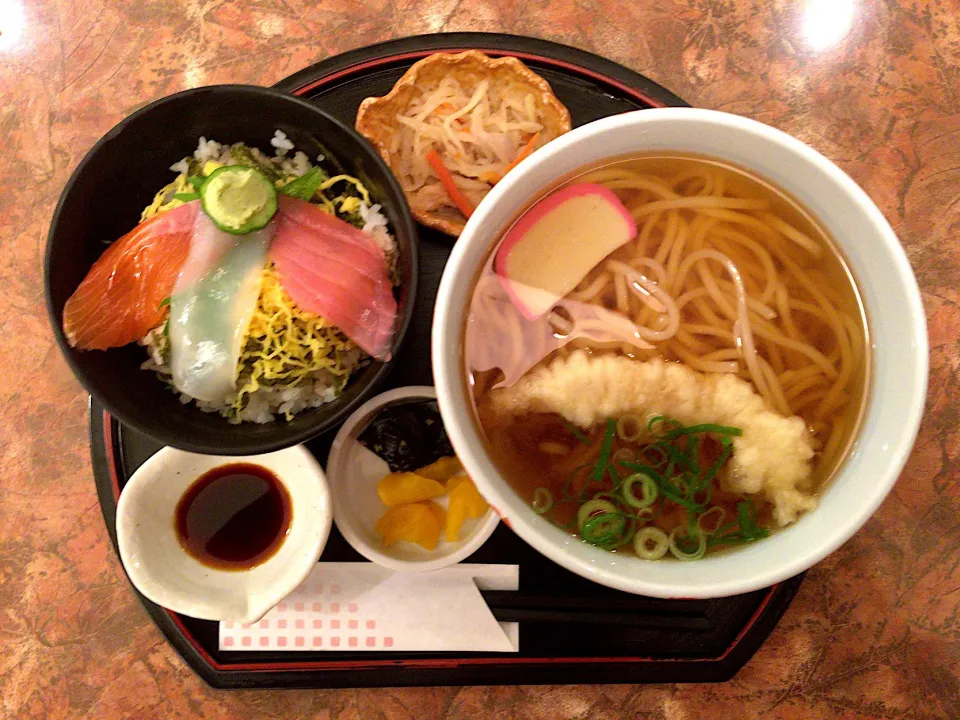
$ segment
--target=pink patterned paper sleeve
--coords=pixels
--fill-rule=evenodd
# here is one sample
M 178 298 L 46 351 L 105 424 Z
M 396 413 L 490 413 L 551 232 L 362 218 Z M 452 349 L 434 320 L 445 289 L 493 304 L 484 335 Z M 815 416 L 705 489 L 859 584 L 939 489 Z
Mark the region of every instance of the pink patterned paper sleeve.
M 319 563 L 312 573 L 294 592 L 256 623 L 248 624 L 221 622 L 219 626 L 219 649 L 227 651 L 460 651 L 517 652 L 519 648 L 519 629 L 516 623 L 499 623 L 481 597 L 480 590 L 517 590 L 519 582 L 519 567 L 514 565 L 460 565 L 429 573 L 405 573 L 389 570 L 370 563 Z

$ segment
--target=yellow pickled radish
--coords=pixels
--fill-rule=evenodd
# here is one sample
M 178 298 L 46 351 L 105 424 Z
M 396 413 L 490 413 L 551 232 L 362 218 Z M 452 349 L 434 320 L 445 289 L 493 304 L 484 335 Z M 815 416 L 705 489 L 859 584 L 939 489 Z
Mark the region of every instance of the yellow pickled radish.
M 465 487 L 464 491 L 468 498 L 467 512 L 469 517 L 474 518 L 481 518 L 489 509 L 489 505 L 480 493 L 471 479 L 468 477 L 466 483 L 461 484 Z
M 449 494 L 461 483 L 466 480 L 469 480 L 469 476 L 463 471 L 452 476 L 446 481 L 445 488 L 446 493 Z
M 463 475 L 454 477 L 448 482 L 449 504 L 445 529 L 445 539 L 449 542 L 457 542 L 463 523 L 469 518 L 478 518 L 484 515 L 489 507 L 469 477 Z
M 426 500 L 423 504 L 427 506 L 436 519 L 440 528 L 444 528 L 446 523 L 446 510 L 434 501 Z
M 426 503 L 410 503 L 389 508 L 386 512 L 377 522 L 374 530 L 383 537 L 383 546 L 388 547 L 399 541 L 406 541 L 415 543 L 428 550 L 436 549 L 439 540 L 441 524 L 436 513 Z
M 437 481 L 412 472 L 400 472 L 387 475 L 380 480 L 377 485 L 377 493 L 381 501 L 389 507 L 419 502 L 443 495 L 445 491 L 444 486 Z
M 463 501 L 457 502 L 451 497 L 450 503 L 447 509 L 444 538 L 448 542 L 454 542 L 458 541 L 461 528 L 467 518 L 466 509 L 466 505 Z
M 445 482 L 456 474 L 462 472 L 463 468 L 462 464 L 456 456 L 442 457 L 429 465 L 415 471 L 418 475 L 435 480 L 439 482 Z

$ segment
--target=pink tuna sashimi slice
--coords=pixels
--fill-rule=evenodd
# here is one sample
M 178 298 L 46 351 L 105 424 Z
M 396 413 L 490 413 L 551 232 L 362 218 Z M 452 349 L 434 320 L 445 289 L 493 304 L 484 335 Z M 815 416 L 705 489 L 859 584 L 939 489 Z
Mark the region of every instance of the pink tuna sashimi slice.
M 354 248 L 359 256 L 365 254 L 370 262 L 375 262 L 385 268 L 383 252 L 372 237 L 331 214 L 322 210 L 316 205 L 288 196 L 278 195 L 279 208 L 281 215 L 303 227 L 321 233 L 333 235 L 347 246 Z
M 274 262 L 284 288 L 296 304 L 303 309 L 320 315 L 336 325 L 365 352 L 382 361 L 389 360 L 397 312 L 397 308 L 384 254 L 372 237 L 313 205 L 297 199 L 281 196 L 275 234 L 268 257 Z

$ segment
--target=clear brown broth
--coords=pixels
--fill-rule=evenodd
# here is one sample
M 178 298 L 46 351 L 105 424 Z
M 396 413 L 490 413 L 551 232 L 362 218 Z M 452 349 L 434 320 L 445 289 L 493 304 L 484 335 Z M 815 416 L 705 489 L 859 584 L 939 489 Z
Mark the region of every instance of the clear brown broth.
M 791 197 L 764 180 L 726 163 L 703 157 L 671 155 L 646 155 L 627 158 L 586 168 L 537 193 L 523 211 L 499 235 L 474 281 L 474 287 L 483 277 L 492 273 L 493 256 L 510 227 L 540 198 L 600 168 L 624 167 L 660 177 L 672 177 L 706 164 L 723 172 L 729 187 L 739 197 L 765 199 L 771 203 L 771 212 L 814 239 L 824 250 L 822 257 L 810 264 L 821 286 L 827 287 L 836 300 L 836 306 L 857 322 L 865 352 L 848 387 L 848 400 L 828 419 L 841 428 L 839 441 L 829 459 L 815 458 L 814 487 L 820 491 L 835 474 L 849 451 L 864 412 L 870 379 L 870 359 L 867 317 L 848 264 L 837 246 L 810 213 Z M 525 500 L 532 502 L 535 489 L 545 486 L 557 495 L 569 475 L 569 468 L 562 458 L 542 452 L 545 443 L 566 446 L 577 452 L 576 443 L 556 416 L 523 416 L 506 425 L 490 415 L 486 401 L 492 385 L 499 377 L 496 371 L 476 372 L 471 363 L 471 348 L 464 343 L 465 380 L 474 404 L 474 416 L 491 458 L 502 475 Z M 761 522 L 769 525 L 769 507 L 759 500 Z M 718 504 L 734 505 L 739 496 L 718 495 Z M 666 512 L 661 527 L 668 531 L 677 521 Z M 797 412 L 811 426 L 815 425 L 811 410 Z M 588 348 L 589 352 L 625 354 L 623 350 Z M 656 353 L 667 360 L 679 361 L 678 357 L 667 350 Z M 827 339 L 814 336 L 805 339 L 815 346 L 822 345 Z M 571 519 L 565 516 L 552 518 L 562 524 Z M 598 437 L 600 429 L 594 427 L 591 438 Z M 596 267 L 587 278 L 587 282 L 598 273 Z M 626 203 L 625 193 L 617 192 Z M 559 514 L 574 512 L 568 508 Z M 544 360 L 549 363 L 555 353 Z

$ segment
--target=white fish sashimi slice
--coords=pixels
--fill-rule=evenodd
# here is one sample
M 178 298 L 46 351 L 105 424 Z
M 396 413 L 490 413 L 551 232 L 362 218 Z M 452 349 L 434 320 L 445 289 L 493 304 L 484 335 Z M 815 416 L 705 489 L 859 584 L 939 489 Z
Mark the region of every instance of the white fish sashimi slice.
M 267 253 L 274 230 L 274 222 L 256 232 L 238 236 L 221 231 L 204 212 L 198 212 L 188 256 L 181 270 L 171 296 L 169 334 L 173 383 L 178 390 L 196 399 L 212 402 L 222 402 L 236 390 L 239 359 L 260 292 Z

